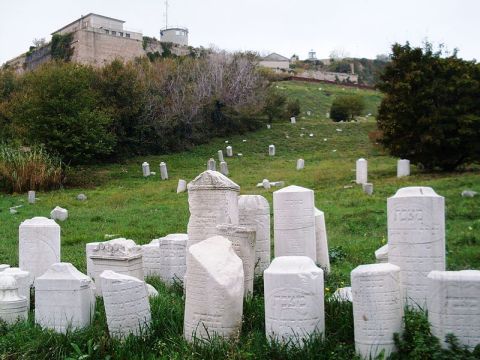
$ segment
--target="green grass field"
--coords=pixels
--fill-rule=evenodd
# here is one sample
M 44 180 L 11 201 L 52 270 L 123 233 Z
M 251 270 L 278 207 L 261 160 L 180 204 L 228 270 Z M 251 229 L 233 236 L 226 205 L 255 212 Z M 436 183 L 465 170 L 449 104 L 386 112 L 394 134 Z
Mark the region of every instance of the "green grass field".
M 480 191 L 480 173 L 477 167 L 465 173 L 422 173 L 412 166 L 412 177 L 396 179 L 396 159 L 390 157 L 368 139 L 368 133 L 376 128 L 372 119 L 356 123 L 334 123 L 324 118 L 332 98 L 340 93 L 358 91 L 330 85 L 292 82 L 283 82 L 278 85 L 288 96 L 300 98 L 303 110 L 295 126 L 286 121 L 273 123 L 272 128 L 228 138 L 216 139 L 189 152 L 132 159 L 123 164 L 83 168 L 82 175 L 98 185 L 87 188 L 60 190 L 47 193 L 37 193 L 38 200 L 33 206 L 27 203 L 26 194 L 0 195 L 0 262 L 18 266 L 18 227 L 23 220 L 36 216 L 47 216 L 56 205 L 69 209 L 69 220 L 61 222 L 62 240 L 61 259 L 74 265 L 82 272 L 86 272 L 85 243 L 106 240 L 111 235 L 133 239 L 140 245 L 169 233 L 186 231 L 189 214 L 186 193 L 176 194 L 177 179 L 191 180 L 206 168 L 206 161 L 227 145 L 233 146 L 235 156 L 227 159 L 232 180 L 241 185 L 241 194 L 259 194 L 265 196 L 272 207 L 272 190 L 255 187 L 264 177 L 272 181 L 284 180 L 288 186 L 293 184 L 313 189 L 317 207 L 325 212 L 332 267 L 332 272 L 325 283 L 327 300 L 335 289 L 349 284 L 350 271 L 358 265 L 375 262 L 374 251 L 387 242 L 386 199 L 403 186 L 430 186 L 446 199 L 447 267 L 451 270 L 480 268 L 480 197 L 463 198 L 459 195 L 464 188 Z M 89 359 L 177 358 L 292 359 L 301 356 L 305 358 L 336 359 L 354 358 L 352 305 L 326 301 L 326 339 L 313 338 L 304 348 L 287 349 L 277 344 L 269 345 L 264 336 L 262 280 L 258 278 L 255 296 L 244 304 L 244 324 L 240 340 L 226 342 L 215 340 L 207 344 L 188 345 L 182 340 L 183 303 L 181 290 L 177 287 L 167 288 L 154 278 L 149 280 L 160 290 L 160 296 L 152 301 L 153 323 L 150 332 L 141 337 L 119 342 L 109 338 L 101 302 L 97 306 L 95 321 L 90 328 L 64 336 L 41 330 L 33 325 L 33 315 L 28 324 L 19 324 L 12 328 L 0 325 L 0 359 L 31 358 L 46 359 L 67 357 Z M 374 185 L 374 196 L 364 195 L 361 188 L 353 183 L 355 162 L 360 156 L 369 160 L 369 179 Z M 374 91 L 358 90 L 365 97 L 368 113 L 375 114 L 381 96 Z M 146 179 L 142 177 L 141 164 L 146 160 L 157 175 Z M 161 160 L 167 163 L 170 180 L 161 182 L 159 167 Z M 305 169 L 297 172 L 295 167 L 297 158 L 305 158 Z M 276 157 L 268 157 L 268 144 L 276 144 Z M 23 204 L 15 215 L 9 214 L 9 207 Z M 89 199 L 81 203 L 75 196 L 82 191 Z M 307 110 L 313 111 L 311 116 L 306 115 Z

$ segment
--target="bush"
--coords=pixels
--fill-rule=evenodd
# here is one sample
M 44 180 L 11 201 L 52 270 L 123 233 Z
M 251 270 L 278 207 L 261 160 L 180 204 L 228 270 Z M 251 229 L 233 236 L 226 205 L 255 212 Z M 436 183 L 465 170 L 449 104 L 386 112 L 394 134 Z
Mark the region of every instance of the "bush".
M 273 119 L 280 118 L 284 115 L 285 111 L 285 106 L 287 99 L 285 95 L 281 94 L 273 88 L 270 88 L 267 94 L 264 107 L 264 112 L 267 116 L 270 123 L 271 123 Z
M 286 108 L 286 116 L 288 117 L 292 117 L 297 116 L 300 114 L 301 110 L 300 101 L 297 99 L 293 99 L 295 100 L 291 100 L 287 101 Z
M 442 57 L 442 51 L 433 52 L 431 45 L 427 43 L 424 48 L 412 48 L 408 43 L 404 45 L 396 44 L 392 47 L 392 60 L 386 67 L 378 87 L 385 95 L 380 106 L 377 119 L 379 129 L 383 132 L 382 145 L 394 156 L 408 159 L 415 164 L 421 164 L 427 169 L 439 168 L 445 170 L 452 170 L 462 165 L 480 161 L 480 104 L 478 100 L 480 96 L 480 65 L 472 61 L 465 61 L 456 57 L 456 53 L 447 57 Z
M 355 116 L 360 116 L 365 107 L 365 105 L 362 97 L 358 95 L 347 95 L 336 98 L 333 102 L 330 111 L 330 118 L 335 121 L 344 121 L 349 119 L 353 120 Z
M 60 159 L 50 155 L 41 147 L 34 147 L 30 149 L 14 147 L 6 144 L 0 144 L 0 189 L 7 192 L 15 192 L 19 193 L 31 190 L 47 190 L 61 187 L 63 180 L 62 163 Z

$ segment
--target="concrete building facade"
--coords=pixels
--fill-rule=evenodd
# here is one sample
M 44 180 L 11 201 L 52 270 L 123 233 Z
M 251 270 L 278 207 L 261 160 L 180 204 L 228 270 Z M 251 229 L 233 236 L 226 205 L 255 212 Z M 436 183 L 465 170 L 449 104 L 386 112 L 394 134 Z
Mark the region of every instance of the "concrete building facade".
M 276 70 L 289 70 L 290 64 L 290 59 L 286 57 L 276 53 L 272 53 L 267 56 L 262 58 L 259 63 L 259 65 L 265 67 Z
M 174 27 L 171 28 L 166 28 L 161 30 L 160 33 L 160 41 L 163 42 L 169 42 L 178 45 L 184 46 L 188 46 L 188 33 L 189 33 L 187 28 Z

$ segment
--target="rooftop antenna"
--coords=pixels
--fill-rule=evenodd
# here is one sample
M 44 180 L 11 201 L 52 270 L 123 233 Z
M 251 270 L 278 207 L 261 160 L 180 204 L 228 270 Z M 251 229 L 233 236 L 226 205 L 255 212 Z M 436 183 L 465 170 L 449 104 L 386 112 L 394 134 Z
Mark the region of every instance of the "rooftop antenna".
M 165 27 L 167 30 L 168 26 L 168 0 L 165 0 Z

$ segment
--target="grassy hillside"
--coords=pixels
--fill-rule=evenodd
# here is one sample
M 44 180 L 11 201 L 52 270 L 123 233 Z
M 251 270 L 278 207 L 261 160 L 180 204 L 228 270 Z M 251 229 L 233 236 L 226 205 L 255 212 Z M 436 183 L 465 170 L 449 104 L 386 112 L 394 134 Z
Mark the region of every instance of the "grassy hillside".
M 348 285 L 350 271 L 358 265 L 375 262 L 374 251 L 386 242 L 386 199 L 403 186 L 432 186 L 436 192 L 446 198 L 447 267 L 452 270 L 480 267 L 480 197 L 463 198 L 459 195 L 464 188 L 480 191 L 480 174 L 477 170 L 464 173 L 422 173 L 412 166 L 412 177 L 396 179 L 396 159 L 389 157 L 368 140 L 368 133 L 376 128 L 372 119 L 357 123 L 333 123 L 324 118 L 333 97 L 345 92 L 357 92 L 351 89 L 326 85 L 287 82 L 278 84 L 282 91 L 301 100 L 303 112 L 295 126 L 286 121 L 272 124 L 272 128 L 229 138 L 213 140 L 210 144 L 197 147 L 190 152 L 133 159 L 124 164 L 85 168 L 84 176 L 99 184 L 88 188 L 71 189 L 37 194 L 39 199 L 35 205 L 27 205 L 26 194 L 0 195 L 0 263 L 18 264 L 18 226 L 23 220 L 36 216 L 47 216 L 56 205 L 69 209 L 69 219 L 62 223 L 62 261 L 70 262 L 85 273 L 85 243 L 104 240 L 111 235 L 133 239 L 140 245 L 172 232 L 186 232 L 189 213 L 186 193 L 176 195 L 177 179 L 191 180 L 206 168 L 206 161 L 227 145 L 233 146 L 235 156 L 227 159 L 232 180 L 241 185 L 241 194 L 258 194 L 266 196 L 272 208 L 272 193 L 277 189 L 265 190 L 255 185 L 263 179 L 279 180 L 313 189 L 317 207 L 325 212 L 332 267 L 332 273 L 325 282 L 327 301 L 335 288 Z M 316 337 L 303 349 L 288 349 L 267 343 L 264 337 L 262 279 L 257 280 L 254 297 L 246 302 L 243 330 L 239 342 L 217 342 L 192 346 L 182 341 L 183 302 L 181 289 L 164 287 L 158 280 L 150 279 L 160 292 L 160 297 L 152 301 L 153 321 L 151 332 L 139 338 L 132 338 L 122 343 L 111 340 L 108 336 L 102 304 L 98 303 L 94 324 L 88 329 L 64 336 L 42 331 L 30 323 L 11 328 L 0 326 L 0 358 L 62 358 L 68 355 L 75 359 L 90 351 L 91 358 L 104 358 L 108 355 L 118 359 L 149 358 L 234 358 L 238 359 L 297 358 L 353 359 L 354 354 L 351 306 L 331 301 L 326 302 L 326 342 Z M 366 196 L 358 185 L 353 184 L 355 160 L 363 156 L 369 160 L 369 179 L 374 185 L 374 196 Z M 379 100 L 379 93 L 362 90 L 368 104 L 368 112 L 374 113 Z M 141 164 L 147 160 L 157 175 L 146 179 L 142 177 Z M 161 160 L 167 163 L 170 179 L 161 182 L 158 167 Z M 296 171 L 295 167 L 297 158 L 305 158 L 305 170 Z M 268 157 L 268 144 L 276 144 L 276 157 Z M 82 203 L 74 199 L 81 191 L 89 197 Z M 10 214 L 8 208 L 22 204 L 15 215 Z M 308 110 L 312 111 L 312 117 L 303 113 Z M 424 347 L 426 355 L 431 350 Z

